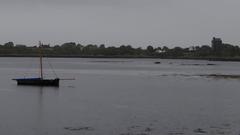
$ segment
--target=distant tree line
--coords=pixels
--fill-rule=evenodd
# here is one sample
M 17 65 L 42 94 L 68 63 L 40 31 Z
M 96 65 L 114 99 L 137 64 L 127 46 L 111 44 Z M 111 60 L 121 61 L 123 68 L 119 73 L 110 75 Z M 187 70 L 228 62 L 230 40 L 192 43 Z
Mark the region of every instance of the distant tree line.
M 196 58 L 219 57 L 240 57 L 240 50 L 239 46 L 232 45 L 223 43 L 221 39 L 213 37 L 211 45 L 194 46 L 185 48 L 179 47 L 169 48 L 166 46 L 158 47 L 154 47 L 150 45 L 145 48 L 134 48 L 130 45 L 122 45 L 118 47 L 111 46 L 107 47 L 104 44 L 98 45 L 91 44 L 87 45 L 78 44 L 74 42 L 70 42 L 59 45 L 52 46 L 48 45 L 43 45 L 42 50 L 46 56 L 63 56 L 92 57 L 90 56 L 99 57 L 148 57 L 171 58 Z M 29 46 L 17 44 L 16 45 L 12 42 L 8 42 L 0 46 L 0 56 L 37 56 L 39 53 L 39 46 Z

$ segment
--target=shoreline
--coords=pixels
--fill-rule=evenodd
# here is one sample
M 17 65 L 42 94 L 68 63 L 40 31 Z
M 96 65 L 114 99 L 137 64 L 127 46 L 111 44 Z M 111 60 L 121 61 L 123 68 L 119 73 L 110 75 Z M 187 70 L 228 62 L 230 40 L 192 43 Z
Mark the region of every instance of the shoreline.
M 240 62 L 240 58 L 230 58 L 214 57 L 206 57 L 202 58 L 198 57 L 178 57 L 180 58 L 174 57 L 166 57 L 150 56 L 96 56 L 84 55 L 86 56 L 78 55 L 47 55 L 43 57 L 56 58 L 97 58 L 101 59 L 105 58 L 114 59 L 122 58 L 123 59 L 174 59 L 191 60 L 199 60 L 216 61 L 223 61 L 236 62 Z M 0 55 L 0 58 L 9 57 L 38 57 L 40 56 L 32 54 L 28 55 L 19 55 L 13 54 L 11 55 Z

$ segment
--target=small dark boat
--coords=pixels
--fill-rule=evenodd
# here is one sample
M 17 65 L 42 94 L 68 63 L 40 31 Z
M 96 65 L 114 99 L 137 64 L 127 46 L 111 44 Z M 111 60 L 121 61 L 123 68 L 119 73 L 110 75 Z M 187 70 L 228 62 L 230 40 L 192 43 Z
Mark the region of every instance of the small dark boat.
M 12 79 L 18 82 L 16 83 L 19 85 L 28 85 L 43 86 L 54 86 L 58 87 L 59 85 L 60 78 L 59 80 L 59 78 L 51 79 L 46 79 L 43 77 L 42 60 L 42 53 L 40 53 L 40 77 L 34 78 L 22 78 Z M 39 47 L 41 51 L 41 49 L 42 45 L 40 41 L 39 43 Z

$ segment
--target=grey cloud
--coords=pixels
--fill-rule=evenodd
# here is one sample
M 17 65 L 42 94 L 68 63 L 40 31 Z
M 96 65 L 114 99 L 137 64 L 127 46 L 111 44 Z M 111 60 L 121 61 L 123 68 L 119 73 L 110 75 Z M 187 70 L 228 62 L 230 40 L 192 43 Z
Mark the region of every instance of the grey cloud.
M 111 5 L 126 5 L 124 6 L 131 5 L 140 5 L 142 4 L 147 5 L 155 2 L 156 3 L 163 2 L 167 2 L 172 0 L 1 0 L 1 3 L 4 4 L 14 4 L 12 5 L 19 4 L 23 4 L 21 3 L 28 4 L 41 4 L 62 5 L 79 5 L 77 6 L 86 5 L 104 5 L 102 6 Z
M 222 37 L 224 41 L 236 44 L 240 43 L 240 26 L 239 28 L 240 18 L 238 14 L 240 5 L 240 0 L 0 0 L 0 13 L 1 19 L 0 32 L 1 42 L 5 42 L 11 40 L 21 43 L 25 43 L 32 44 L 40 40 L 54 44 L 70 41 L 74 41 L 82 43 L 104 43 L 111 45 L 131 44 L 135 46 L 154 45 L 183 46 L 209 44 L 210 40 L 212 36 Z

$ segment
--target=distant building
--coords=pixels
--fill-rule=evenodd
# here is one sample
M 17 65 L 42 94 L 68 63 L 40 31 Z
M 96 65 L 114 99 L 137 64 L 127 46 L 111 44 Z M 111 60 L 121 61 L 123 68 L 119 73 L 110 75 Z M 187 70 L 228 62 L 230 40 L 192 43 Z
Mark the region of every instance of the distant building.
M 196 50 L 194 46 L 192 46 L 187 49 L 190 51 L 195 51 Z
M 213 37 L 212 42 L 212 46 L 213 50 L 219 50 L 223 44 L 223 43 L 221 38 L 217 38 Z

